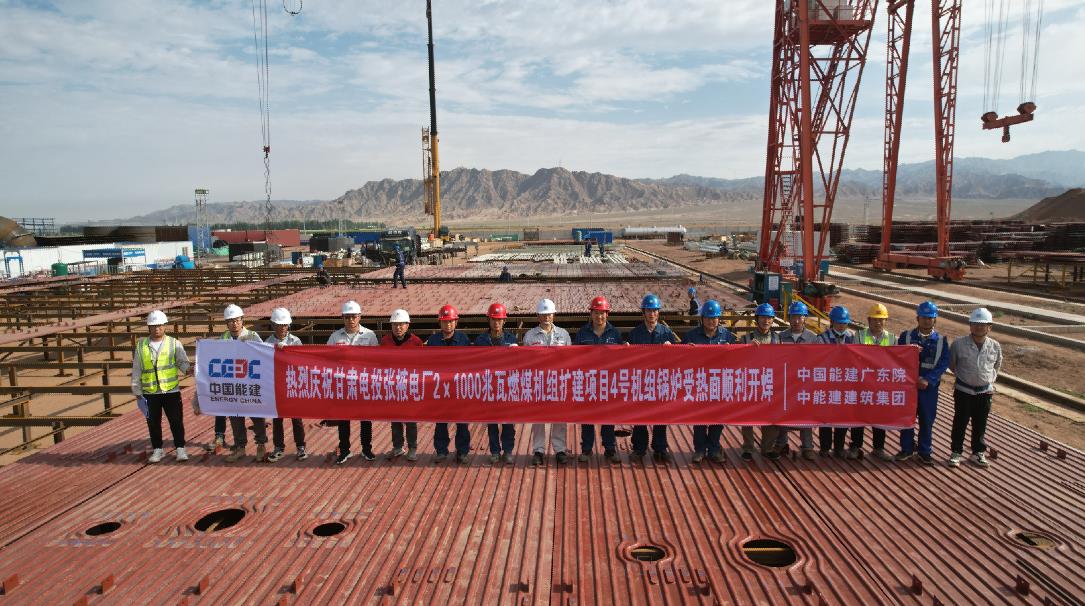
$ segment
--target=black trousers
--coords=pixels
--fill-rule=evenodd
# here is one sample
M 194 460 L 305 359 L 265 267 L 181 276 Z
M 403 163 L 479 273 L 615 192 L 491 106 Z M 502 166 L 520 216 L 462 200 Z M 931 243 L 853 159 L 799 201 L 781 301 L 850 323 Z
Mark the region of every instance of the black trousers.
M 857 448 L 861 448 L 864 440 L 864 428 L 860 427 L 850 428 L 843 428 L 821 427 L 819 430 L 819 447 L 821 451 L 835 450 L 840 451 L 845 449 L 849 430 L 851 435 L 851 446 Z M 881 437 L 881 441 L 883 448 L 885 436 L 883 431 Z M 875 434 L 875 444 L 878 444 L 878 438 Z
M 875 450 L 884 449 L 886 437 L 886 430 L 874 427 L 872 430 L 872 437 L 873 447 Z M 865 428 L 863 427 L 851 428 L 852 442 L 850 447 L 862 449 L 864 444 Z
M 350 447 L 350 420 L 339 421 L 338 430 L 338 434 L 339 442 L 338 446 L 340 455 L 351 452 Z M 362 452 L 372 451 L 372 421 L 360 421 L 360 442 Z
M 243 448 L 248 444 L 247 432 L 245 424 L 245 417 L 229 417 L 230 426 L 233 433 L 235 447 Z M 259 445 L 267 443 L 266 419 L 258 417 L 248 419 L 252 421 L 254 438 L 255 443 Z
M 182 409 L 182 404 L 180 392 L 169 392 L 167 393 L 145 394 L 148 406 L 148 415 L 147 420 L 152 448 L 159 449 L 163 447 L 163 440 L 161 420 L 164 411 L 170 428 L 175 447 L 180 448 L 185 446 L 185 440 Z
M 281 450 L 285 449 L 284 420 L 280 418 L 275 418 L 272 422 L 273 444 L 276 449 Z M 297 448 L 303 448 L 305 445 L 305 432 L 303 422 L 299 419 L 291 419 L 291 421 L 294 443 Z
M 404 447 L 404 432 L 405 434 L 407 447 L 413 449 L 417 449 L 417 440 L 418 430 L 417 423 L 413 422 L 391 422 L 391 433 L 392 445 L 395 450 Z
M 973 395 L 955 389 L 953 393 L 954 405 L 954 415 L 951 434 L 951 453 L 963 453 L 964 437 L 969 421 L 972 425 L 970 446 L 973 454 L 981 453 L 986 451 L 985 437 L 986 427 L 991 408 L 992 393 Z

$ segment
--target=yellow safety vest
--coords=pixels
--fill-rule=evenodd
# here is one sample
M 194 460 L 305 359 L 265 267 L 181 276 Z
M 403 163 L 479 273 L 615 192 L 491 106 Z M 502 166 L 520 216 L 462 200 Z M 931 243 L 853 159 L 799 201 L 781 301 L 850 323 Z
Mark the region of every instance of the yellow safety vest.
M 895 344 L 894 340 L 889 332 L 883 330 L 880 340 L 875 340 L 868 331 L 864 329 L 859 334 L 859 344 L 890 346 Z
M 153 358 L 154 353 L 149 344 L 149 338 L 142 338 L 139 343 L 139 349 L 141 357 L 141 385 L 143 393 L 148 394 L 169 392 L 175 390 L 179 384 L 175 352 L 176 347 L 175 340 L 167 335 L 158 351 L 157 359 Z

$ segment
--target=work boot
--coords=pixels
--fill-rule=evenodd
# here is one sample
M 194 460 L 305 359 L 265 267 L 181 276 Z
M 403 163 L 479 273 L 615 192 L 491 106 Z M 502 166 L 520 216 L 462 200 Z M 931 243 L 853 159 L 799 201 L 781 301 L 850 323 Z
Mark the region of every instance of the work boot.
M 669 464 L 674 463 L 674 459 L 669 451 L 657 451 L 653 453 L 653 457 L 656 462 L 663 464 Z
M 568 456 L 566 452 L 562 451 L 556 454 L 556 461 L 558 465 L 565 465 L 568 460 Z
M 777 460 L 781 458 L 780 453 L 774 450 L 771 450 L 766 452 L 762 452 L 763 457 L 769 460 Z
M 645 463 L 646 452 L 637 452 L 635 451 L 630 454 L 629 459 L 631 464 L 638 464 L 643 466 Z
M 886 449 L 876 449 L 871 453 L 878 459 L 884 461 L 891 461 L 895 458 L 884 450 Z
M 267 462 L 271 463 L 275 463 L 282 459 L 284 455 L 283 449 L 275 448 L 267 457 Z
M 436 453 L 433 460 L 434 464 L 439 464 L 443 462 L 448 458 L 449 454 L 447 453 Z
M 406 453 L 406 450 L 401 446 L 388 451 L 384 457 L 388 460 L 392 460 Z
M 921 464 L 928 466 L 934 465 L 935 462 L 933 456 L 929 454 L 919 454 L 918 457 Z
M 753 453 L 749 451 L 744 451 L 741 453 L 741 457 L 743 461 L 749 462 L 753 460 Z
M 469 455 L 465 453 L 456 455 L 456 462 L 461 465 L 469 463 Z
M 417 452 L 416 448 L 409 448 L 407 452 L 406 461 L 413 462 L 417 461 Z
M 851 447 L 847 452 L 846 457 L 849 460 L 862 460 L 863 456 L 863 453 L 861 449 L 855 447 Z
M 224 460 L 229 463 L 234 463 L 240 461 L 246 454 L 246 448 L 243 446 L 236 446 L 231 449 L 230 453 L 226 456 Z
M 225 448 L 225 437 L 222 435 L 216 435 L 211 443 L 210 443 L 204 448 L 209 451 L 214 451 L 221 448 Z
M 709 460 L 714 463 L 722 465 L 725 464 L 725 458 L 722 452 L 714 452 L 708 455 Z
M 296 456 L 297 460 L 301 461 L 305 460 L 310 456 L 305 447 L 305 446 L 298 447 Z
M 577 458 L 578 463 L 586 463 L 590 461 L 591 453 L 589 452 L 583 452 Z
M 163 448 L 155 448 L 152 452 L 148 459 L 148 463 L 158 463 L 165 457 Z
M 265 444 L 257 444 L 256 449 L 255 457 L 254 458 L 256 462 L 265 462 L 267 458 L 267 453 Z
M 189 456 L 186 451 L 185 447 L 178 447 L 175 452 L 176 461 L 180 462 L 189 461 Z
M 973 460 L 973 464 L 979 467 L 985 468 L 989 467 L 989 463 L 986 452 L 981 452 L 974 455 Z
M 832 456 L 832 452 L 828 449 L 821 449 L 819 452 L 819 456 L 825 458 Z
M 893 457 L 893 460 L 899 462 L 904 462 L 911 459 L 916 455 L 912 452 L 904 452 L 902 451 Z
M 791 450 L 789 444 L 786 443 L 781 445 L 776 448 L 776 452 L 782 456 L 786 456 L 790 454 Z
M 816 458 L 816 454 L 813 448 L 808 449 L 802 449 L 801 455 L 803 459 L 812 461 Z
M 705 454 L 701 452 L 698 452 L 693 454 L 691 458 L 691 462 L 697 464 L 701 463 L 705 458 Z
M 834 449 L 833 452 L 833 457 L 842 459 L 846 457 L 844 449 Z
M 951 455 L 947 463 L 949 467 L 954 468 L 959 467 L 962 459 L 962 454 L 954 452 Z
M 488 460 L 491 465 L 497 465 L 501 460 L 501 456 L 498 454 L 491 454 Z
M 537 452 L 533 454 L 532 463 L 533 466 L 540 466 L 544 464 L 544 456 L 542 452 Z
M 503 463 L 507 465 L 513 465 L 514 463 L 514 459 L 512 455 L 510 454 L 505 454 L 502 458 Z
M 604 452 L 604 457 L 609 463 L 614 464 L 620 464 L 621 460 L 617 453 L 613 450 L 609 450 Z

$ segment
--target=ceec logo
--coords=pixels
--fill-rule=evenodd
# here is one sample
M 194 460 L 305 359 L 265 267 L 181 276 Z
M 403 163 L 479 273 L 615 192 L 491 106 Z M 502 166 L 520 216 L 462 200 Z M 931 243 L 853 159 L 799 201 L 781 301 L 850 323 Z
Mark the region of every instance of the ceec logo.
M 208 377 L 215 378 L 260 379 L 259 367 L 261 360 L 232 359 L 222 359 L 216 358 L 211 360 L 208 366 Z

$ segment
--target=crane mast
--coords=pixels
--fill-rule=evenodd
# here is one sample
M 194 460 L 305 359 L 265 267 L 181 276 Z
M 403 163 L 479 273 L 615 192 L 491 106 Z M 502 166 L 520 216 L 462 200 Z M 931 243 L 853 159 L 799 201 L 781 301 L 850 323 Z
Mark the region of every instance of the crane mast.
M 441 237 L 441 217 L 440 178 L 438 148 L 438 135 L 436 115 L 435 70 L 431 0 L 427 0 L 426 7 L 426 14 L 428 30 L 428 58 L 430 126 L 422 131 L 423 154 L 423 172 L 425 213 L 433 216 L 433 225 L 432 234 L 435 241 Z

